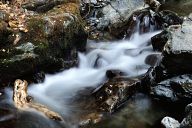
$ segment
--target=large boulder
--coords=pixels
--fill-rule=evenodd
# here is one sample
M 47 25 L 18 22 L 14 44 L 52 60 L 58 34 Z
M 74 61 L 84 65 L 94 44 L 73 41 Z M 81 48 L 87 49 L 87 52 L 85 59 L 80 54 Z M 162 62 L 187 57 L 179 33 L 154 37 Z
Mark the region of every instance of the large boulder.
M 89 1 L 85 0 L 83 1 L 85 5 L 82 10 L 84 10 L 82 11 L 84 15 L 87 19 L 88 27 L 87 27 L 90 33 L 90 39 L 95 38 L 111 40 L 113 39 L 122 38 L 124 35 L 126 31 L 125 29 L 126 29 L 129 23 L 128 23 L 132 17 L 133 12 L 135 12 L 144 8 L 144 1 L 142 0 L 116 0 L 110 1 L 106 0 L 100 1 Z M 134 24 L 130 25 L 133 29 Z M 87 1 L 88 3 L 84 2 Z M 86 10 L 88 10 L 89 11 L 84 11 Z
M 188 104 L 192 97 L 191 88 L 191 75 L 187 75 L 185 74 L 190 74 L 192 73 L 191 66 L 192 60 L 191 62 L 192 57 L 191 50 L 192 43 L 191 41 L 192 27 L 192 23 L 189 16 L 183 23 L 182 25 L 172 25 L 159 34 L 153 37 L 152 38 L 152 44 L 154 49 L 162 52 L 162 56 L 159 62 L 156 66 L 156 67 L 150 69 L 143 78 L 141 82 L 141 83 L 145 89 L 150 90 L 151 94 L 155 97 L 161 99 L 165 101 L 172 101 L 170 102 L 180 101 L 184 102 L 185 100 Z
M 122 25 L 122 23 L 126 22 L 134 11 L 135 11 L 142 7 L 144 4 L 143 0 L 117 0 L 115 1 L 111 1 L 111 3 L 103 8 L 101 11 L 101 14 L 102 16 L 100 20 L 103 21 L 108 22 L 108 24 L 106 24 L 106 28 L 107 26 L 111 29 L 116 29 L 121 27 Z M 104 23 L 103 22 L 99 22 L 102 23 L 97 25 L 100 26 L 104 26 L 100 24 Z
M 163 49 L 168 40 L 168 37 L 169 39 L 171 35 L 168 29 L 167 31 L 166 28 L 172 25 L 181 25 L 183 23 L 183 19 L 176 14 L 176 13 L 166 10 L 167 11 L 161 11 L 155 14 L 154 17 L 157 23 L 158 26 L 159 24 L 159 27 L 165 29 L 165 30 L 151 38 L 151 42 L 154 50 L 157 51 L 163 52 L 162 51 Z
M 87 36 L 83 28 L 84 24 L 83 20 L 81 18 L 79 10 L 79 3 L 69 2 L 58 5 L 54 7 L 50 10 L 45 13 L 40 14 L 30 15 L 26 18 L 25 27 L 26 31 L 22 31 L 16 28 L 12 28 L 13 25 L 11 23 L 14 21 L 6 21 L 5 19 L 1 19 L 0 26 L 0 34 L 5 38 L 1 38 L 2 42 L 0 44 L 0 81 L 4 81 L 11 80 L 17 78 L 21 78 L 26 75 L 36 73 L 40 71 L 50 72 L 59 70 L 62 68 L 68 68 L 76 63 L 77 56 L 77 52 L 85 50 Z
M 182 25 L 176 25 L 170 26 L 168 30 L 167 30 L 169 33 L 168 39 L 166 43 L 163 51 L 163 55 L 162 64 L 165 68 L 169 74 L 175 74 L 175 75 L 179 74 L 183 74 L 192 73 L 192 66 L 191 68 L 192 60 L 192 41 L 191 43 L 192 37 L 191 38 L 192 30 L 192 21 L 189 19 L 185 21 L 184 22 Z
M 161 66 L 166 70 L 167 74 L 176 75 L 178 75 L 192 73 L 191 66 L 192 61 L 191 60 L 192 54 L 191 48 L 192 50 L 192 41 L 191 43 L 192 36 L 191 38 L 192 30 L 192 25 L 191 16 L 190 16 L 184 20 L 182 24 L 175 24 L 170 26 L 159 34 L 153 37 L 152 36 L 152 41 L 153 49 L 162 52 L 162 59 L 160 65 Z

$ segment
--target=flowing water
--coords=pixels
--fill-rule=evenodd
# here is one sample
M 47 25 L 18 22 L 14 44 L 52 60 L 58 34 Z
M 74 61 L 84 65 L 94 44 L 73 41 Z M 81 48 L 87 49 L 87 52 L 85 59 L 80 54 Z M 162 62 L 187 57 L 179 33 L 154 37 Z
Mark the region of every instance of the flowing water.
M 79 66 L 64 71 L 54 75 L 46 75 L 45 81 L 40 84 L 31 85 L 28 89 L 29 95 L 33 96 L 36 101 L 46 105 L 53 110 L 60 113 L 64 118 L 64 119 L 70 117 L 74 108 L 77 109 L 74 104 L 67 104 L 73 96 L 75 96 L 76 92 L 84 88 L 89 87 L 97 87 L 107 79 L 105 75 L 107 70 L 119 70 L 125 74 L 128 77 L 138 76 L 146 72 L 150 66 L 146 64 L 145 60 L 147 56 L 154 53 L 150 44 L 150 38 L 160 32 L 152 32 L 144 34 L 140 35 L 139 33 L 135 33 L 129 40 L 124 40 L 112 42 L 98 42 L 100 43 L 93 42 L 89 42 L 87 45 L 88 52 L 85 54 L 79 52 Z M 12 110 L 16 112 L 12 104 L 12 93 L 11 89 L 6 89 L 7 99 L 3 99 L 5 100 L 0 103 L 2 104 L 9 105 Z M 0 117 L 0 122 L 1 122 L 15 118 L 15 115 L 12 114 Z M 43 122 L 47 124 L 53 124 L 47 119 L 43 119 Z M 29 122 L 33 124 L 34 128 L 39 126 L 38 122 Z M 31 111 L 27 113 L 22 113 L 24 114 L 34 116 Z M 23 116 L 19 117 L 18 116 L 18 120 L 22 120 Z M 22 127 L 22 124 L 15 124 L 19 126 L 17 127 Z M 2 105 L 3 109 L 8 109 L 3 107 L 5 105 Z M 20 114 L 22 115 L 19 111 L 18 113 Z M 26 123 L 24 126 L 26 127 Z
M 159 31 L 153 32 L 149 32 L 144 34 L 140 34 L 136 31 L 131 37 L 130 39 L 126 39 L 118 41 L 110 42 L 99 42 L 89 41 L 87 45 L 87 53 L 78 53 L 79 63 L 78 67 L 74 67 L 56 74 L 52 75 L 47 74 L 43 83 L 30 85 L 28 89 L 28 93 L 33 97 L 35 101 L 45 105 L 62 115 L 65 121 L 66 122 L 56 122 L 46 118 L 37 112 L 33 111 L 29 111 L 23 112 L 16 110 L 13 104 L 12 97 L 12 88 L 8 88 L 0 91 L 4 94 L 0 98 L 0 128 L 30 128 L 53 128 L 74 127 L 78 126 L 73 122 L 78 122 L 76 116 L 79 111 L 87 111 L 82 108 L 78 108 L 78 104 L 73 104 L 70 102 L 73 97 L 76 96 L 77 92 L 84 89 L 89 87 L 96 88 L 103 83 L 106 79 L 106 70 L 118 70 L 122 72 L 124 76 L 131 77 L 136 77 L 143 74 L 147 71 L 150 66 L 146 63 L 146 59 L 148 55 L 154 54 L 150 41 L 151 37 L 159 33 Z M 133 105 L 133 103 L 135 107 L 127 106 L 127 116 L 130 117 L 133 113 L 135 114 L 142 113 L 138 116 L 134 116 L 132 120 L 142 122 L 139 126 L 144 128 L 147 123 L 150 122 L 154 123 L 153 117 L 155 116 L 159 118 L 165 116 L 165 112 L 157 108 L 156 112 L 154 112 L 154 106 L 151 102 L 148 97 L 141 95 L 143 96 L 135 96 L 133 100 L 128 104 Z M 122 120 L 119 120 L 120 125 Z

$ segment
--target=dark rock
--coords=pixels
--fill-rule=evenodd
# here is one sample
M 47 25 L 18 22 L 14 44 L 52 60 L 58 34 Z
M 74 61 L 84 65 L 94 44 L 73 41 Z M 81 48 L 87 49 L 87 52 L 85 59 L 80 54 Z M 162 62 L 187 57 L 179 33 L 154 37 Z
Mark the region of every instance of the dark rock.
M 153 88 L 152 89 L 152 93 L 151 94 L 156 98 L 167 101 L 171 102 L 175 102 L 178 101 L 178 98 L 175 94 L 173 90 L 166 86 L 160 85 L 162 86 L 157 86 Z
M 182 121 L 180 127 L 183 128 L 191 128 L 192 126 L 192 103 L 188 105 L 187 106 L 185 110 L 187 115 Z
M 26 23 L 27 28 L 29 32 L 23 33 L 25 32 L 13 31 L 13 35 L 17 36 L 13 39 L 14 41 L 16 37 L 19 37 L 19 41 L 15 44 L 11 42 L 4 45 L 4 42 L 7 42 L 9 36 L 9 31 L 7 32 L 6 28 L 2 27 L 2 31 L 0 31 L 0 36 L 4 36 L 0 40 L 4 40 L 4 41 L 0 48 L 0 81 L 4 81 L 6 82 L 18 78 L 22 78 L 27 75 L 32 74 L 43 71 L 44 72 L 53 72 L 58 71 L 63 68 L 68 68 L 77 64 L 77 51 L 84 51 L 86 45 L 87 35 L 83 28 L 83 22 L 80 15 L 79 8 L 78 4 L 74 3 L 66 3 L 57 6 L 52 9 L 44 14 L 39 14 L 30 16 Z
M 43 72 L 38 72 L 40 73 L 36 73 L 33 77 L 34 80 L 32 80 L 36 83 L 43 83 L 45 78 L 45 73 Z
M 192 73 L 192 69 L 191 65 L 192 61 L 192 54 L 191 48 L 192 50 L 192 44 L 191 40 L 192 40 L 191 36 L 192 32 L 192 21 L 188 19 L 184 21 L 185 22 L 181 25 L 174 25 L 169 27 L 168 31 L 170 36 L 167 37 L 169 37 L 164 48 L 163 53 L 162 64 L 165 68 L 167 72 L 167 73 L 176 75 Z
M 190 0 L 158 0 L 162 5 L 160 6 L 160 10 L 170 10 L 179 14 L 180 15 L 185 16 L 189 15 L 192 11 L 192 1 Z
M 156 66 L 158 64 L 161 59 L 161 54 L 156 53 L 158 54 L 153 53 L 155 54 L 151 54 L 146 57 L 145 62 L 147 64 L 151 66 Z
M 156 22 L 151 13 L 153 13 L 148 9 L 143 9 L 141 10 L 140 10 L 133 12 L 129 19 L 125 22 L 123 26 L 120 30 L 121 34 L 124 32 L 125 35 L 126 33 L 126 37 L 129 38 L 133 33 L 138 32 L 141 34 L 149 32 L 156 30 L 160 29 L 159 28 L 159 27 Z M 115 31 L 114 32 L 115 34 Z
M 171 25 L 178 25 L 183 23 L 183 19 L 179 17 L 176 13 L 166 10 L 164 11 L 159 12 L 154 15 L 155 19 L 158 24 L 164 26 L 162 27 L 167 27 Z
M 157 86 L 151 87 L 151 94 L 155 97 L 162 99 L 164 99 L 170 101 L 180 101 L 178 100 L 185 102 L 190 102 L 192 98 L 192 76 L 190 75 L 182 75 L 180 76 L 174 77 L 170 79 L 165 80 L 157 84 Z
M 127 1 L 127 0 L 105 1 L 99 1 L 102 3 L 106 3 L 98 8 L 95 6 L 100 2 L 96 1 L 86 1 L 86 0 L 82 2 L 87 6 L 82 6 L 81 11 L 82 9 L 82 13 L 87 19 L 87 25 L 86 30 L 88 31 L 90 40 L 91 39 L 98 40 L 110 40 L 126 38 L 130 38 L 131 35 L 136 32 L 143 33 L 149 32 L 167 27 L 170 25 L 181 24 L 183 20 L 176 13 L 169 11 L 153 12 L 148 6 L 144 8 L 144 1 L 142 0 L 134 0 Z M 147 3 L 156 8 L 160 5 L 158 1 L 156 0 L 150 0 L 148 1 L 146 0 Z
M 144 5 L 144 2 L 141 0 L 133 0 L 129 1 L 125 0 L 119 0 L 117 1 L 111 1 L 111 3 L 103 8 L 102 9 L 101 11 L 102 15 L 101 20 L 104 21 L 109 21 L 109 26 L 107 26 L 111 29 L 113 28 L 117 28 L 121 27 L 122 23 L 129 19 L 129 18 L 134 11 L 138 9 Z M 103 26 L 102 24 L 101 26 Z
M 161 6 L 160 2 L 157 0 L 144 0 L 146 4 L 148 4 L 152 10 L 157 11 L 158 11 L 160 6 Z
M 182 24 L 183 20 L 176 14 L 170 11 L 166 11 L 156 12 L 151 11 L 147 8 L 148 9 L 139 10 L 133 13 L 128 20 L 124 25 L 125 28 L 127 28 L 127 33 L 126 31 L 127 37 L 136 31 L 139 31 L 140 34 L 153 31 L 162 29 L 171 25 L 175 25 Z M 152 42 L 154 43 L 154 41 L 158 41 L 158 39 L 154 40 L 153 38 Z M 137 26 L 137 28 L 132 27 L 134 26 Z M 122 28 L 121 32 L 123 30 Z M 138 27 L 139 24 L 139 29 Z
M 142 9 L 144 4 L 143 0 L 128 0 L 130 1 L 124 0 L 118 0 L 114 1 L 102 1 L 100 2 L 104 4 L 98 8 L 95 4 L 87 4 L 89 5 L 87 9 L 83 9 L 85 10 L 89 10 L 90 11 L 84 14 L 88 18 L 87 23 L 88 21 L 88 29 L 90 33 L 90 39 L 99 39 L 97 40 L 105 39 L 109 40 L 123 37 L 126 31 L 124 28 L 130 18 L 132 18 L 132 13 L 134 12 Z
M 63 4 L 69 2 L 76 2 L 80 3 L 78 1 L 74 0 L 67 0 L 69 1 L 63 0 L 32 0 L 28 1 L 22 4 L 22 7 L 32 11 L 37 11 L 35 12 L 43 13 L 48 11 L 54 8 L 55 6 Z
M 120 76 L 121 72 L 117 70 L 109 70 L 105 72 L 107 73 L 106 74 L 107 78 L 111 79 L 112 78 Z
M 7 23 L 6 22 L 0 19 L 0 49 L 2 46 L 9 45 L 11 41 L 9 38 L 9 36 L 10 38 L 13 32 L 9 29 L 8 30 Z
M 170 77 L 170 76 L 167 75 L 164 68 L 160 66 L 155 66 L 157 67 L 153 67 L 149 68 L 149 69 L 141 79 L 140 84 L 142 88 L 143 91 L 145 92 L 149 92 L 151 87 L 152 86 L 156 86 L 157 84 L 158 83 Z
M 166 85 L 163 84 L 165 83 L 160 83 L 156 86 L 151 88 L 151 95 L 152 95 L 156 98 L 158 98 L 162 100 L 171 101 L 173 101 L 174 102 L 178 100 L 178 98 L 170 87 Z M 161 85 L 162 84 L 164 85 Z
M 160 34 L 158 34 L 151 38 L 151 42 L 154 50 L 157 51 L 158 51 L 162 52 L 166 43 L 168 40 L 170 36 L 170 33 L 166 31 L 161 32 Z
M 97 108 L 102 111 L 105 111 L 112 112 L 117 108 L 125 101 L 129 98 L 136 92 L 139 87 L 136 85 L 134 80 L 132 80 L 124 78 L 118 78 L 116 77 L 111 79 L 105 83 L 99 88 L 94 91 L 93 95 L 95 96 L 96 100 Z

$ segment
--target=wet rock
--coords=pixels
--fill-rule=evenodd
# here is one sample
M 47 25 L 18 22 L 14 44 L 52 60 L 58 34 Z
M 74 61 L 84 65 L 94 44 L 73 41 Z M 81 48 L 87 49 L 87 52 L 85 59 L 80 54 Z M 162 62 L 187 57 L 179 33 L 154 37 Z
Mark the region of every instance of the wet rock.
M 5 45 L 10 44 L 11 41 L 14 41 L 10 39 L 11 34 L 12 36 L 12 31 L 6 27 L 9 25 L 4 21 L 0 19 L 0 48 Z
M 94 4 L 89 4 L 89 6 L 85 9 L 83 10 L 90 10 L 86 13 L 82 13 L 86 16 L 88 25 L 88 30 L 90 33 L 90 39 L 107 40 L 111 40 L 117 38 L 121 35 L 121 38 L 125 33 L 125 31 L 120 29 L 124 29 L 126 27 L 124 27 L 127 23 L 133 12 L 140 10 L 143 8 L 144 2 L 143 0 L 117 0 L 113 1 L 103 0 L 100 2 L 97 1 L 97 4 L 101 3 L 101 7 L 100 5 L 98 9 L 98 6 Z
M 158 51 L 162 52 L 166 43 L 167 42 L 170 35 L 170 33 L 166 31 L 161 32 L 160 34 L 158 34 L 151 38 L 151 42 L 154 50 L 157 51 Z
M 180 127 L 183 128 L 188 128 L 192 127 L 192 103 L 188 105 L 187 106 L 185 110 L 187 115 L 183 120 L 181 123 Z
M 190 0 L 158 0 L 162 5 L 160 6 L 160 10 L 170 10 L 179 14 L 180 15 L 185 16 L 189 15 L 192 11 L 192 1 Z
M 143 2 L 142 0 L 133 0 L 135 1 L 121 0 L 122 1 L 116 0 L 118 1 L 112 1 L 109 5 L 105 6 L 102 10 L 103 17 L 102 20 L 105 21 L 109 21 L 109 27 L 111 28 L 115 28 L 120 27 L 118 26 L 122 24 L 121 23 L 127 20 L 128 20 L 128 19 L 134 10 L 136 10 L 141 7 L 142 7 L 144 3 Z
M 152 92 L 150 93 L 156 97 L 161 98 L 159 99 L 164 99 L 172 101 L 177 101 L 178 99 L 176 95 L 174 94 L 173 90 L 166 86 L 159 85 L 151 89 Z
M 119 34 L 120 36 L 121 28 L 123 28 L 128 21 L 134 11 L 138 11 L 139 10 L 143 7 L 144 3 L 142 0 L 136 0 L 132 1 L 124 0 L 116 0 L 118 1 L 113 1 L 108 5 L 104 7 L 101 11 L 101 13 L 102 17 L 98 20 L 100 21 L 97 26 L 98 29 L 105 28 L 107 28 L 111 34 L 117 37 L 118 37 Z M 124 32 L 123 34 L 125 34 Z
M 190 19 L 186 19 L 182 25 L 176 25 L 170 26 L 168 30 L 167 30 L 170 36 L 168 36 L 168 41 L 167 41 L 165 46 L 164 47 L 163 53 L 162 64 L 165 68 L 169 74 L 175 74 L 175 75 L 179 74 L 183 74 L 192 73 L 191 63 L 192 57 L 191 53 L 192 45 L 191 41 L 192 39 L 191 35 L 192 33 L 192 22 Z
M 147 7 L 147 9 L 138 10 L 132 13 L 132 14 L 129 19 L 125 22 L 122 28 L 117 28 L 119 29 L 118 31 L 120 32 L 119 35 L 123 35 L 123 32 L 126 36 L 126 38 L 130 38 L 133 33 L 138 32 L 141 34 L 149 32 L 156 30 L 158 30 L 160 28 L 156 22 L 153 16 L 154 11 L 150 11 Z M 116 35 L 117 37 L 119 36 L 115 34 L 116 30 L 115 32 L 114 30 L 114 35 Z M 113 31 L 112 32 L 113 34 Z
M 151 66 L 156 66 L 159 62 L 161 59 L 161 54 L 155 53 L 153 54 L 151 54 L 146 57 L 145 62 L 147 64 Z
M 148 4 L 152 10 L 157 11 L 158 11 L 161 4 L 160 3 L 158 0 L 144 0 L 146 4 Z
M 27 9 L 30 10 L 42 13 L 45 12 L 49 11 L 50 10 L 55 7 L 55 6 L 60 5 L 64 3 L 71 2 L 77 2 L 79 1 L 72 0 L 68 0 L 67 2 L 64 0 L 29 0 L 27 1 L 23 3 L 22 2 L 22 7 Z
M 87 22 L 88 23 L 87 30 L 90 33 L 89 36 L 90 39 L 99 40 L 104 40 L 102 39 L 108 40 L 117 39 L 128 38 L 135 32 L 143 33 L 150 32 L 156 30 L 162 29 L 171 25 L 180 24 L 181 24 L 183 20 L 176 13 L 169 11 L 154 12 L 148 8 L 143 8 L 143 1 L 133 1 L 135 2 L 129 1 L 124 0 L 122 1 L 112 1 L 105 6 L 101 8 L 97 9 L 90 7 L 90 11 Z M 118 8 L 121 4 L 121 9 L 120 7 Z
M 166 75 L 168 74 L 166 73 L 164 68 L 160 66 L 157 66 L 153 67 L 149 68 L 149 69 L 145 75 L 143 76 L 142 77 L 140 81 L 140 86 L 141 84 L 142 89 L 145 93 L 147 92 L 149 93 L 151 89 L 151 87 L 155 86 L 160 82 L 164 80 L 169 78 L 171 76 Z
M 2 28 L 2 33 L 0 30 L 0 36 L 5 36 L 1 40 L 7 40 L 12 36 L 13 40 L 5 45 L 3 43 L 0 48 L 0 81 L 6 82 L 12 80 L 16 78 L 23 78 L 23 76 L 43 71 L 46 72 L 53 72 L 58 71 L 63 68 L 68 68 L 75 65 L 77 63 L 76 58 L 77 60 L 77 52 L 85 50 L 87 35 L 83 28 L 83 21 L 80 15 L 78 3 L 72 3 L 68 2 L 57 6 L 45 13 L 41 14 L 33 15 L 29 16 L 26 22 L 26 26 L 29 32 L 23 32 L 16 30 L 11 33 L 11 35 L 6 33 L 8 28 Z
M 177 101 L 179 100 L 185 102 L 190 102 L 190 101 L 192 98 L 192 76 L 190 75 L 183 75 L 175 77 L 174 77 L 170 79 L 165 80 L 157 84 L 157 86 L 151 87 L 151 94 L 155 97 L 162 99 L 164 99 L 170 101 Z
M 121 72 L 118 70 L 110 70 L 106 71 L 106 74 L 107 78 L 111 79 L 115 77 L 117 77 L 121 75 Z
M 43 83 L 45 78 L 45 73 L 43 72 L 40 72 L 36 73 L 33 77 L 34 80 L 32 81 L 35 83 Z
M 136 81 L 125 78 L 121 78 L 116 77 L 111 79 L 105 83 L 99 88 L 96 89 L 93 94 L 95 96 L 96 100 L 96 102 L 98 110 L 112 112 L 118 107 L 122 105 L 121 104 L 129 98 L 136 92 L 139 87 L 133 83 Z
M 167 27 L 171 25 L 178 25 L 183 23 L 183 19 L 179 17 L 176 13 L 166 10 L 165 11 L 161 11 L 157 13 L 154 15 L 155 19 L 157 22 L 159 24 L 164 27 Z
M 180 127 L 180 123 L 176 120 L 174 118 L 168 117 L 164 117 L 161 122 L 162 125 L 166 128 L 179 128 Z

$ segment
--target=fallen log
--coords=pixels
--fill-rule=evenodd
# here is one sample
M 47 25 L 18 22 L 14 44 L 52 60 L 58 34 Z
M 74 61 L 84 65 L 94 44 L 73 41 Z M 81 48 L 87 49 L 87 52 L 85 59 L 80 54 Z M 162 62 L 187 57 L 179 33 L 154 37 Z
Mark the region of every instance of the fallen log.
M 25 80 L 23 81 L 19 79 L 17 79 L 14 84 L 13 97 L 14 104 L 16 108 L 20 110 L 27 111 L 31 108 L 34 109 L 39 112 L 44 114 L 47 117 L 53 120 L 62 121 L 63 121 L 63 118 L 57 113 L 51 110 L 47 107 L 41 104 L 33 102 L 32 97 L 28 95 L 27 90 L 28 83 Z

